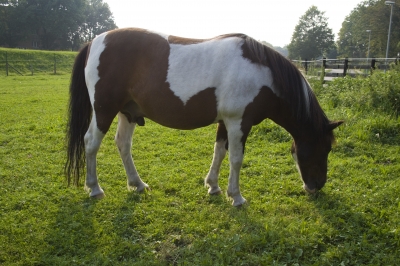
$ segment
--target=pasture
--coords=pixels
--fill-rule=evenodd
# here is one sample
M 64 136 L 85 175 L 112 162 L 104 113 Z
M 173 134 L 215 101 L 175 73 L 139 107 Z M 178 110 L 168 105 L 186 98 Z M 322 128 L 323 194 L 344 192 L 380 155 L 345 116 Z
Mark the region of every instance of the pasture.
M 324 188 L 314 196 L 306 195 L 290 154 L 291 136 L 270 121 L 264 121 L 249 134 L 240 182 L 242 192 L 249 204 L 240 208 L 233 208 L 225 195 L 209 196 L 203 183 L 212 159 L 216 126 L 211 126 L 192 131 L 182 131 L 165 128 L 147 120 L 145 127 L 137 127 L 133 139 L 133 155 L 139 174 L 152 190 L 143 194 L 127 191 L 125 173 L 114 140 L 116 120 L 102 143 L 98 156 L 98 176 L 107 196 L 101 200 L 90 199 L 82 187 L 67 187 L 63 172 L 66 157 L 64 137 L 68 91 L 69 75 L 48 75 L 28 77 L 0 77 L 0 265 L 368 265 L 398 265 L 400 261 L 400 119 L 400 75 L 397 69 L 384 74 L 379 72 L 366 79 L 338 79 L 324 87 L 317 81 L 312 81 L 312 86 L 329 118 L 346 120 L 345 124 L 336 130 L 337 143 L 329 157 L 328 180 Z M 220 175 L 220 187 L 226 191 L 229 163 L 225 158 Z

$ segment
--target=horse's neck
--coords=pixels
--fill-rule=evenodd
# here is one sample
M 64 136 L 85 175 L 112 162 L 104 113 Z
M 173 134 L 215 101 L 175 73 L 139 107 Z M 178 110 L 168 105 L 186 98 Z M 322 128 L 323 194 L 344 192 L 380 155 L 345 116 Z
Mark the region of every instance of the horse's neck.
M 268 106 L 267 109 L 267 117 L 282 127 L 288 132 L 295 138 L 299 136 L 304 133 L 305 127 L 304 123 L 294 115 L 290 104 L 281 98 L 277 96 L 269 89 L 265 98 L 266 102 L 265 101 L 264 106 Z

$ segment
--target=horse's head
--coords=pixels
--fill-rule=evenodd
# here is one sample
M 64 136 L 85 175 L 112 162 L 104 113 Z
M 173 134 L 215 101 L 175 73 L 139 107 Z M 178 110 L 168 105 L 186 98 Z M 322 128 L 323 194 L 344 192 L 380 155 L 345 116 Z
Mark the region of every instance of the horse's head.
M 342 120 L 337 122 L 332 122 L 329 124 L 324 132 L 322 137 L 319 137 L 311 135 L 305 135 L 295 140 L 292 145 L 291 150 L 292 155 L 296 163 L 296 165 L 304 184 L 303 188 L 310 193 L 314 193 L 322 188 L 326 182 L 327 178 L 327 163 L 328 155 L 331 150 L 332 144 L 334 140 L 333 130 L 344 122 Z

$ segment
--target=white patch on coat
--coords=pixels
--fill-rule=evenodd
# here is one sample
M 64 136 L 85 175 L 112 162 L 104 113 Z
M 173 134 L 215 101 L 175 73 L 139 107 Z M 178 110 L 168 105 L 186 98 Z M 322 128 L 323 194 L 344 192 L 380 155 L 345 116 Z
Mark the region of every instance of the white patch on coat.
M 101 54 L 104 50 L 106 46 L 104 42 L 105 36 L 106 38 L 107 33 L 103 33 L 95 38 L 92 42 L 89 52 L 88 58 L 85 69 L 85 77 L 90 99 L 92 105 L 93 107 L 94 101 L 95 85 L 98 81 L 100 79 L 98 71 L 98 67 L 100 63 L 99 59 Z
M 193 96 L 208 88 L 216 88 L 216 94 L 218 105 L 218 119 L 222 116 L 237 117 L 241 117 L 246 106 L 253 101 L 263 86 L 267 86 L 274 90 L 272 75 L 270 69 L 265 66 L 253 63 L 250 60 L 243 57 L 241 47 L 244 41 L 243 39 L 236 37 L 230 37 L 228 38 L 211 40 L 200 43 L 187 45 L 177 44 L 170 44 L 169 66 L 166 82 L 170 83 L 170 88 L 176 96 L 180 98 L 184 104 Z

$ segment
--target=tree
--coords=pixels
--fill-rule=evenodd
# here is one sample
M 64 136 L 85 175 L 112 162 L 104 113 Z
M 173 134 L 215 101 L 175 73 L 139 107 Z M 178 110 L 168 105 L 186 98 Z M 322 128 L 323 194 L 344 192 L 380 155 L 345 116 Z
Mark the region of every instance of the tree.
M 301 16 L 299 22 L 296 26 L 292 37 L 291 42 L 288 46 L 289 54 L 289 58 L 294 59 L 298 58 L 309 59 L 316 58 L 335 48 L 334 38 L 334 34 L 332 33 L 332 29 L 328 28 L 327 18 L 324 16 L 325 12 L 320 12 L 316 6 L 311 6 L 302 17 Z
M 370 46 L 370 57 L 385 57 L 386 51 L 388 33 L 388 29 L 390 13 L 390 8 L 385 5 L 385 0 L 366 0 L 357 5 L 345 19 L 339 32 L 337 44 L 340 56 L 355 57 L 368 57 L 368 43 Z M 399 52 L 400 42 L 400 11 L 399 4 L 395 4 L 393 7 L 393 11 L 391 37 L 389 56 L 395 56 Z M 369 35 L 371 35 L 370 44 L 369 42 Z
M 107 3 L 103 3 L 102 0 L 90 0 L 88 5 L 85 11 L 85 21 L 82 26 L 80 33 L 81 33 L 81 38 L 84 42 L 88 42 L 92 40 L 96 36 L 103 32 L 117 28 L 115 23 L 111 12 Z
M 19 0 L 0 0 L 0 45 L 5 44 L 11 47 L 17 46 L 15 45 L 24 38 L 26 14 L 27 16 L 28 10 L 24 10 L 19 7 Z
M 99 0 L 0 0 L 0 45 L 6 45 L 14 47 L 25 38 L 29 37 L 34 34 L 40 37 L 41 48 L 48 49 L 70 49 L 75 50 L 79 48 L 82 43 L 92 40 L 96 34 L 97 35 L 105 31 L 117 28 L 108 5 Z
M 26 7 L 33 10 L 28 19 L 31 23 L 30 28 L 40 36 L 43 49 L 66 49 L 70 47 L 70 42 L 69 37 L 70 33 L 78 31 L 79 25 L 83 23 L 84 19 L 84 11 L 86 7 L 86 1 L 78 0 L 29 0 Z

